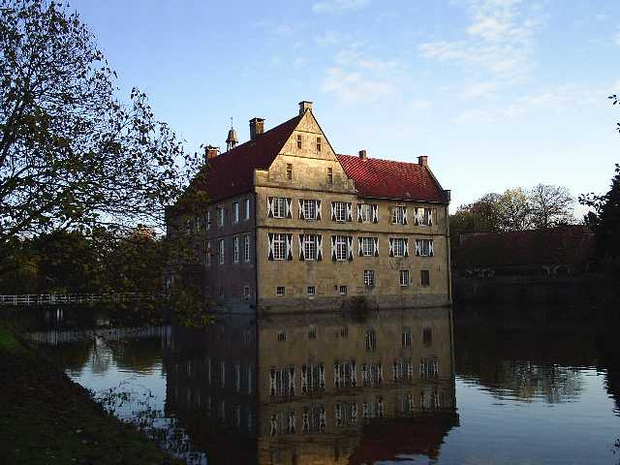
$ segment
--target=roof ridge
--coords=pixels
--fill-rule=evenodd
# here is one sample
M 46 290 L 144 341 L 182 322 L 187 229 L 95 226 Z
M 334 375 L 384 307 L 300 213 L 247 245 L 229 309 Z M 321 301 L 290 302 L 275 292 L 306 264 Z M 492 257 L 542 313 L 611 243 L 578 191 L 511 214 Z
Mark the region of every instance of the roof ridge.
M 409 164 L 418 166 L 422 166 L 423 165 L 419 165 L 419 163 L 411 161 L 412 162 L 408 161 L 392 160 L 383 158 L 371 157 L 367 157 L 366 160 L 371 160 L 382 161 L 392 163 L 398 163 Z M 353 155 L 343 154 L 337 153 L 336 156 L 342 156 L 354 158 L 358 159 L 362 159 L 357 155 Z

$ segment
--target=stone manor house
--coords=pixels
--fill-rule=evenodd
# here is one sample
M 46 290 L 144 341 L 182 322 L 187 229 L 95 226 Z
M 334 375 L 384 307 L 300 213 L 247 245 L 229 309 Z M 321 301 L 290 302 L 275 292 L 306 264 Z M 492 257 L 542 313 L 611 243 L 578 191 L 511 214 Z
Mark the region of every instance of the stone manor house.
M 426 156 L 419 156 L 416 164 L 372 158 L 362 149 L 357 156 L 337 154 L 314 116 L 311 102 L 301 101 L 295 117 L 267 131 L 261 118 L 250 119 L 250 140 L 238 145 L 235 129 L 228 131 L 227 152 L 220 154 L 216 147 L 207 147 L 207 159 L 201 181 L 193 187 L 206 191 L 210 205 L 198 224 L 202 261 L 200 277 L 205 298 L 228 310 L 264 313 L 283 311 L 338 310 L 364 302 L 369 308 L 402 308 L 448 305 L 451 301 L 451 289 L 448 214 L 450 191 L 443 189 L 429 168 Z M 175 222 L 168 214 L 168 233 L 172 235 Z

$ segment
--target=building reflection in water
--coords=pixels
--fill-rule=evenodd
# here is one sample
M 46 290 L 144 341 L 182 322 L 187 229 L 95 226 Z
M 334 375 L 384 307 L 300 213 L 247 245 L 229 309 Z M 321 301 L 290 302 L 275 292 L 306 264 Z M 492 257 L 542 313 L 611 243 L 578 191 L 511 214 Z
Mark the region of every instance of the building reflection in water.
M 458 424 L 454 379 L 451 309 L 438 308 L 378 312 L 355 318 L 335 314 L 275 316 L 256 319 L 245 316 L 222 316 L 216 324 L 200 332 L 175 327 L 164 343 L 164 361 L 167 377 L 166 416 L 177 416 L 192 438 L 196 449 L 205 451 L 210 463 L 302 464 L 307 463 L 361 464 L 421 454 L 431 458 L 438 457 L 444 436 Z

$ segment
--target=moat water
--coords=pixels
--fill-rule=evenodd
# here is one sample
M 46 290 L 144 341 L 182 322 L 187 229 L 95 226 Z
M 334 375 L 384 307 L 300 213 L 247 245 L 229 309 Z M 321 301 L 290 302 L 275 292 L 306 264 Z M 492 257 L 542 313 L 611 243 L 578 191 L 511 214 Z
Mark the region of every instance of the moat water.
M 224 316 L 206 330 L 169 327 L 84 330 L 67 314 L 56 310 L 46 315 L 47 326 L 32 335 L 72 379 L 91 390 L 119 417 L 136 423 L 177 456 L 192 464 L 404 464 L 620 464 L 620 356 L 614 323 L 584 317 L 566 318 L 562 311 L 541 308 L 518 312 L 495 312 L 469 308 L 372 312 L 364 315 L 275 316 L 258 320 L 239 316 Z

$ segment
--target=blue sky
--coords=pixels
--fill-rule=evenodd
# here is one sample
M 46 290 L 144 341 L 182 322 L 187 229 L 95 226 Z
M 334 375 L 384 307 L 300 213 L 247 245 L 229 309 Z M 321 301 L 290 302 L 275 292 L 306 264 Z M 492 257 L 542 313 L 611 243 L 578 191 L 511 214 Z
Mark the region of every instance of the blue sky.
M 445 188 L 453 189 L 453 209 L 488 192 L 519 186 L 529 187 L 541 182 L 567 186 L 573 194 L 607 190 L 615 162 L 619 162 L 620 136 L 614 132 L 620 113 L 606 98 L 609 94 L 620 93 L 620 2 L 570 0 L 427 0 L 423 1 L 333 0 L 244 2 L 123 0 L 92 1 L 76 0 L 71 3 L 94 32 L 112 67 L 119 73 L 119 87 L 127 94 L 134 85 L 147 92 L 156 114 L 186 140 L 187 150 L 196 151 L 202 142 L 223 146 L 231 116 L 243 142 L 249 137 L 248 120 L 255 116 L 266 118 L 267 129 L 295 115 L 299 100 L 313 100 L 315 114 L 337 152 L 353 154 L 364 148 L 371 157 L 415 161 L 418 155 L 429 155 L 429 164 Z

